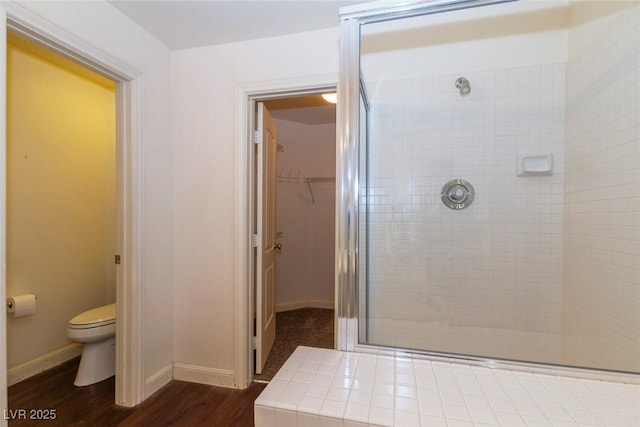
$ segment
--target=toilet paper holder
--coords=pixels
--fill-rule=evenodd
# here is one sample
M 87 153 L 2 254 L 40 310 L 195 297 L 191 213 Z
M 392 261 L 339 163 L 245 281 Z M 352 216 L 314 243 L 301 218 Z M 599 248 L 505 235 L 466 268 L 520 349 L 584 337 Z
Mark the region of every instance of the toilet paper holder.
M 7 298 L 6 301 L 6 308 L 8 313 L 11 313 L 14 309 L 13 299 L 11 298 Z M 36 295 L 34 293 L 34 297 L 36 300 L 38 299 Z

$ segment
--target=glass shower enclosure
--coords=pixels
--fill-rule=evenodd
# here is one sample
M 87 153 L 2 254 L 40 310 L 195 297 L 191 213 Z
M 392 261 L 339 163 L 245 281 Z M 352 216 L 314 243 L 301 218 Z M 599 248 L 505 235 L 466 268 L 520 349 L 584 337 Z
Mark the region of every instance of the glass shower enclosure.
M 640 372 L 640 4 L 632 2 L 576 1 L 425 1 L 393 7 L 383 2 L 341 9 L 340 126 L 337 229 L 338 349 L 401 353 L 466 360 L 474 363 L 597 369 L 623 375 Z

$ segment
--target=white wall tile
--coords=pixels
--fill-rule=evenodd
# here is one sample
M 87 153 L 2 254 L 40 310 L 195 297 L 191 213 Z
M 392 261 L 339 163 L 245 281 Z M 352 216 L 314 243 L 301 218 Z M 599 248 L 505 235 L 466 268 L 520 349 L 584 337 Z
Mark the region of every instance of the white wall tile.
M 297 423 L 296 416 L 296 412 L 282 409 L 276 408 L 275 413 L 275 425 L 278 427 L 296 427 Z
M 374 424 L 380 425 L 389 426 L 393 425 L 394 413 L 392 409 L 385 408 L 379 407 L 371 407 L 369 417 L 369 423 Z
M 320 427 L 343 427 L 343 420 L 341 419 L 334 418 L 321 416 L 320 419 Z
M 555 211 L 550 206 L 564 202 L 550 196 L 563 184 L 564 124 L 549 118 L 564 117 L 564 64 L 461 73 L 471 81 L 472 93 L 462 98 L 452 85 L 458 74 L 383 82 L 379 85 L 373 105 L 369 171 L 369 280 L 369 335 L 372 343 L 396 346 L 521 359 L 519 349 L 529 343 L 541 350 L 541 361 L 556 362 L 561 359 L 561 346 L 555 336 L 561 332 L 561 304 L 544 305 L 544 295 L 561 296 L 561 275 L 545 276 L 540 271 L 561 272 L 561 258 L 550 254 L 562 252 L 562 208 Z M 449 210 L 439 201 L 442 184 L 454 178 L 464 178 L 474 185 L 477 197 L 470 207 L 462 211 Z M 553 176 L 516 177 L 516 155 L 525 153 L 553 153 L 556 164 Z M 503 330 L 512 330 L 515 324 L 517 334 L 504 335 Z M 554 237 L 541 243 L 540 233 Z
M 366 359 L 360 359 L 359 355 L 331 350 L 336 356 L 335 375 L 343 375 L 347 366 L 361 367 L 368 364 L 388 373 L 410 369 L 425 375 L 417 378 L 431 378 L 429 382 L 417 381 L 416 393 L 411 387 L 384 383 L 378 384 L 373 394 L 355 389 L 335 389 L 337 393 L 330 393 L 326 386 L 311 384 L 299 394 L 297 407 L 292 409 L 291 394 L 282 391 L 288 389 L 289 384 L 300 385 L 293 380 L 271 382 L 257 399 L 255 404 L 257 426 L 285 425 L 294 422 L 291 413 L 296 413 L 295 422 L 298 426 L 339 425 L 353 423 L 401 427 L 427 425 L 503 425 L 508 426 L 529 425 L 606 425 L 635 426 L 640 418 L 640 385 L 634 385 L 563 377 L 537 373 L 516 372 L 457 364 L 368 355 Z M 277 400 L 263 397 L 281 393 Z M 305 353 L 301 358 L 303 363 L 311 353 Z
M 369 411 L 370 407 L 368 404 L 366 405 L 354 403 L 349 402 L 346 407 L 345 413 L 344 415 L 345 419 L 356 421 L 364 423 L 367 423 L 369 419 Z
M 565 316 L 564 331 L 564 350 L 567 363 L 626 371 L 640 371 L 640 318 L 636 315 L 640 310 L 640 262 L 640 226 L 638 205 L 629 202 L 640 193 L 639 156 L 640 136 L 637 131 L 640 125 L 638 70 L 640 66 L 637 44 L 640 39 L 640 7 L 635 5 L 610 16 L 607 24 L 596 32 L 586 23 L 572 28 L 569 33 L 570 39 L 587 38 L 590 42 L 574 52 L 567 69 L 566 218 L 567 224 L 564 245 L 564 288 L 563 311 Z
M 321 398 L 308 395 L 303 396 L 300 401 L 297 407 L 297 410 L 307 413 L 315 414 L 319 414 L 325 399 Z
M 327 399 L 324 401 L 319 414 L 323 417 L 329 417 L 342 419 L 343 417 L 346 405 L 346 398 L 340 401 L 338 400 L 331 400 Z
M 273 406 L 269 407 L 259 405 L 255 404 L 254 407 L 254 419 L 255 427 L 276 427 L 275 420 L 275 410 Z
M 297 412 L 296 415 L 297 427 L 320 427 L 320 419 L 318 415 L 305 413 L 306 412 Z

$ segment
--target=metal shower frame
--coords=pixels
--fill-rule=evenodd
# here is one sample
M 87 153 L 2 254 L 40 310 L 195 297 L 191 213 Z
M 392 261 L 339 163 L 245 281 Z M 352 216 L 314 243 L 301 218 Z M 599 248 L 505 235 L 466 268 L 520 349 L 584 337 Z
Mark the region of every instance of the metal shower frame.
M 462 363 L 493 368 L 500 367 L 509 369 L 602 380 L 629 382 L 640 384 L 640 375 L 622 372 L 496 359 L 491 358 L 378 346 L 359 342 L 358 332 L 365 329 L 358 321 L 359 240 L 359 203 L 361 199 L 359 178 L 360 130 L 360 98 L 362 94 L 366 104 L 366 94 L 362 93 L 360 58 L 361 28 L 367 24 L 511 2 L 519 0 L 434 0 L 406 3 L 395 6 L 383 0 L 365 4 L 340 8 L 340 56 L 337 119 L 338 136 L 336 178 L 336 268 L 335 274 L 336 292 L 336 346 L 338 350 L 411 357 Z

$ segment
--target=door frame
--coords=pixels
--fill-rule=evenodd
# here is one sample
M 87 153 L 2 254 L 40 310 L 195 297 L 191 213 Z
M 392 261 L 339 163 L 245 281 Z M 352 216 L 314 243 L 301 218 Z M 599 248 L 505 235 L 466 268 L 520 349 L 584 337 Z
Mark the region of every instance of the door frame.
M 255 295 L 255 269 L 254 248 L 252 242 L 252 235 L 255 228 L 254 175 L 256 158 L 253 147 L 252 135 L 255 124 L 255 104 L 259 101 L 297 96 L 318 94 L 328 91 L 336 91 L 338 78 L 337 74 L 314 76 L 303 78 L 249 83 L 236 85 L 236 156 L 235 203 L 237 215 L 236 230 L 236 316 L 234 336 L 236 337 L 235 348 L 235 383 L 238 388 L 245 388 L 252 382 L 254 374 L 253 353 L 253 303 Z M 336 135 L 336 145 L 338 140 Z
M 4 2 L 0 8 L 0 71 L 2 82 L 0 86 L 0 258 L 0 300 L 6 299 L 6 66 L 7 30 L 16 33 L 111 79 L 116 82 L 116 153 L 117 205 L 117 249 L 121 257 L 121 264 L 116 271 L 116 299 L 117 307 L 115 404 L 123 406 L 135 406 L 143 400 L 144 386 L 143 354 L 143 297 L 144 291 L 143 268 L 143 237 L 144 224 L 143 209 L 144 195 L 142 115 L 143 109 L 143 74 L 42 18 L 17 2 Z M 0 359 L 3 363 L 0 369 L 0 405 L 7 410 L 6 317 L 0 315 Z M 6 425 L 4 418 L 0 425 Z

